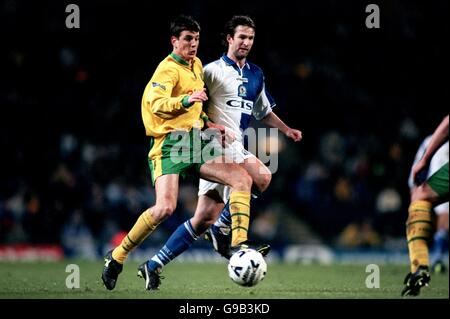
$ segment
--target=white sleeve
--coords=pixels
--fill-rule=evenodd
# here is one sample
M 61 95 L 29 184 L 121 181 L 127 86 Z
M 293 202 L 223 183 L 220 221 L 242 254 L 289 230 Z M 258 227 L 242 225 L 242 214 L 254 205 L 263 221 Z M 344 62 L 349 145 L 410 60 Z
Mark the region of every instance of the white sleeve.
M 208 64 L 204 67 L 204 82 L 207 88 L 208 88 L 209 94 L 213 94 L 213 92 L 217 89 L 216 84 L 217 86 L 217 83 L 216 79 L 218 78 L 218 72 L 220 72 L 220 68 L 218 67 L 217 62 L 213 62 Z
M 263 86 L 262 89 L 255 102 L 253 109 L 253 116 L 258 120 L 260 120 L 264 118 L 271 112 L 272 112 L 272 108 L 276 105 L 272 99 L 266 92 L 265 88 L 265 84 L 263 82 Z

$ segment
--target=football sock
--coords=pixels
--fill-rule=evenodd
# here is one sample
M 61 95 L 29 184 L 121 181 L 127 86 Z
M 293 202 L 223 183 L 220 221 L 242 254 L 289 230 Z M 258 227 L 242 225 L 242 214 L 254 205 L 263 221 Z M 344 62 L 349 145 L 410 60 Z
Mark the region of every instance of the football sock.
M 216 230 L 219 230 L 222 234 L 227 235 L 230 233 L 226 233 L 226 234 L 222 231 L 220 230 L 223 228 L 225 229 L 230 227 L 231 225 L 231 215 L 229 209 L 229 200 L 226 205 L 224 207 L 221 213 L 221 214 L 214 224 L 210 227 L 212 227 Z
M 142 213 L 138 219 L 135 224 L 129 232 L 123 239 L 120 245 L 115 248 L 112 253 L 113 259 L 122 264 L 123 264 L 127 257 L 129 253 L 147 238 L 147 236 L 151 234 L 158 225 L 153 219 L 152 212 L 148 209 Z
M 249 192 L 233 191 L 230 195 L 229 207 L 230 209 L 232 224 L 232 235 L 231 246 L 236 246 L 242 242 L 246 241 L 248 238 L 248 233 L 250 217 L 250 198 L 251 196 Z
M 433 228 L 431 218 L 431 213 L 432 203 L 425 201 L 413 201 L 410 205 L 408 210 L 409 214 L 407 222 L 407 239 L 410 259 L 411 273 L 414 273 L 417 269 L 419 265 L 429 266 L 429 258 L 428 243 L 431 238 Z
M 198 239 L 198 235 L 194 231 L 191 224 L 190 220 L 188 220 L 182 224 L 174 231 L 165 244 L 159 251 L 159 252 L 150 259 L 148 263 L 149 268 L 153 271 L 167 264 L 172 260 L 185 251 Z

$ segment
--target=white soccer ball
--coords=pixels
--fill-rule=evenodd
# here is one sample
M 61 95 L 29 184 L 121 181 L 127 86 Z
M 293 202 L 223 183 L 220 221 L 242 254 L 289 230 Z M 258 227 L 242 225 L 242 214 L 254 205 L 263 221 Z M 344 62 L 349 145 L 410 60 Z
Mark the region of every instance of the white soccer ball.
M 254 286 L 264 279 L 267 271 L 267 265 L 261 253 L 260 253 L 253 249 L 242 249 L 232 255 L 229 261 L 228 266 L 229 277 L 236 283 L 242 286 L 250 287 Z

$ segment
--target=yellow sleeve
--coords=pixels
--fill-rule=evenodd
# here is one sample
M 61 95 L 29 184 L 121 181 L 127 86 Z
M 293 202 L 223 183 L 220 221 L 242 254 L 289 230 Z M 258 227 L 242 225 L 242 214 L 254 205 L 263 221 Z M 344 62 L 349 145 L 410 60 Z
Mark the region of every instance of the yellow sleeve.
M 161 118 L 166 119 L 171 119 L 183 113 L 187 112 L 187 110 L 182 103 L 183 99 L 188 94 L 172 97 L 172 92 L 174 87 L 178 81 L 178 72 L 175 70 L 170 68 L 160 69 L 156 70 L 154 75 L 149 83 L 150 87 L 145 97 L 146 103 L 150 108 L 152 113 Z

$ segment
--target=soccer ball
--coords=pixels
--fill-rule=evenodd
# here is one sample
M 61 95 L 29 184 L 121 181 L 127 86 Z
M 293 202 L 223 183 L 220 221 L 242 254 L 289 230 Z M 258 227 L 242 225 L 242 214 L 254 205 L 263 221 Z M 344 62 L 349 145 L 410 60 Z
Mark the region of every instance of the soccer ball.
M 261 253 L 260 253 L 253 249 L 242 249 L 233 254 L 230 259 L 228 265 L 228 269 L 229 277 L 236 283 L 242 286 L 249 287 L 254 286 L 264 279 L 267 271 L 267 265 Z

